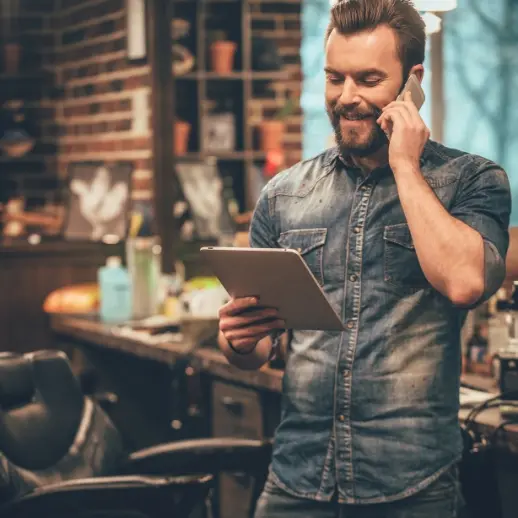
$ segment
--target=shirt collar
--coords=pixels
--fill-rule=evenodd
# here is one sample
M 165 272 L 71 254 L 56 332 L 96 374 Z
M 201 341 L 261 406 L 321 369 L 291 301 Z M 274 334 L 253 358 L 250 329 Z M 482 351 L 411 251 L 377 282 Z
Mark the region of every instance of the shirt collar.
M 338 146 L 336 146 L 331 149 L 330 161 L 336 165 L 337 162 L 349 169 L 358 169 L 356 165 L 353 162 L 350 156 L 344 155 L 341 153 Z M 433 144 L 429 138 L 424 147 L 423 152 L 420 158 L 420 166 L 422 167 L 426 163 L 427 159 L 432 151 Z

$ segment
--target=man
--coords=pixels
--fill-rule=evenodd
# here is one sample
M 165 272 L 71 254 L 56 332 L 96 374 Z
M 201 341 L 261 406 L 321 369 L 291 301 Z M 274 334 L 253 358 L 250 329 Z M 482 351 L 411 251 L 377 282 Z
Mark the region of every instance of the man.
M 277 430 L 270 475 L 257 507 L 256 517 L 363 518 L 451 518 L 456 516 L 458 493 L 457 468 L 462 446 L 458 420 L 461 327 L 467 311 L 492 295 L 504 280 L 510 208 L 509 184 L 505 172 L 491 161 L 434 143 L 410 96 L 395 101 L 411 73 L 422 81 L 425 44 L 424 22 L 409 0 L 349 0 L 334 5 L 326 38 L 326 105 L 336 136 L 337 146 L 274 177 L 260 195 L 251 225 L 250 240 L 253 247 L 288 247 L 298 249 L 346 324 L 345 332 L 294 331 L 284 377 L 282 418 Z M 230 362 L 244 369 L 255 369 L 264 364 L 275 350 L 273 337 L 285 325 L 275 310 L 260 308 L 260 301 L 245 298 L 231 301 L 220 310 L 221 347 Z M 257 307 L 256 312 L 240 314 L 241 310 Z

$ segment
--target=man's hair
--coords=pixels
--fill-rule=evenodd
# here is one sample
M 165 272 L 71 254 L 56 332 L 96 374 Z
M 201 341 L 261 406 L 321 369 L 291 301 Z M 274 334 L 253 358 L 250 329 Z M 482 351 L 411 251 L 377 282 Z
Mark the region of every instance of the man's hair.
M 381 25 L 386 25 L 394 30 L 398 39 L 398 53 L 403 66 L 404 79 L 406 79 L 412 66 L 424 63 L 426 41 L 425 24 L 421 16 L 415 7 L 411 0 L 339 0 L 331 9 L 331 19 L 326 32 L 326 43 L 333 29 L 344 36 L 366 30 L 372 30 Z

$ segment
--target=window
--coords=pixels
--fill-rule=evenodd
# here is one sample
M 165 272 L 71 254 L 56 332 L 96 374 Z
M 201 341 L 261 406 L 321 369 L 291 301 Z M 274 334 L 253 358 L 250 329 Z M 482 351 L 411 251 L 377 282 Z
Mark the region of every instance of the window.
M 444 50 L 444 90 L 445 100 L 444 144 L 486 157 L 502 165 L 509 175 L 513 192 L 513 208 L 512 225 L 518 225 L 518 121 L 518 3 L 514 0 L 459 0 L 457 9 L 444 14 L 443 26 Z M 301 54 L 304 79 L 301 103 L 304 114 L 303 154 L 305 158 L 316 155 L 328 147 L 332 141 L 332 131 L 325 111 L 324 96 L 324 36 L 329 17 L 330 0 L 304 0 L 302 17 L 303 31 Z M 424 120 L 430 127 L 431 117 L 430 87 L 432 80 L 428 55 L 425 62 L 425 78 L 423 86 L 428 99 L 421 111 Z

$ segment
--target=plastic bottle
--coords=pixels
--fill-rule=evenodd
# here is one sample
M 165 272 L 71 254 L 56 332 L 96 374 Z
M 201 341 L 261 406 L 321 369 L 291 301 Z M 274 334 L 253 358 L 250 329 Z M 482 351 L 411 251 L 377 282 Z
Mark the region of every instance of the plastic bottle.
M 158 315 L 160 307 L 159 295 L 160 291 L 159 287 L 161 272 L 161 248 L 158 237 L 154 236 L 140 237 L 126 239 L 126 259 L 131 280 L 134 305 L 133 306 L 133 315 L 135 319 L 143 319 Z
M 108 258 L 105 266 L 101 267 L 98 271 L 98 280 L 100 291 L 100 317 L 103 322 L 108 323 L 122 323 L 132 319 L 132 297 L 131 280 L 128 271 L 121 264 L 121 258 L 113 256 Z

